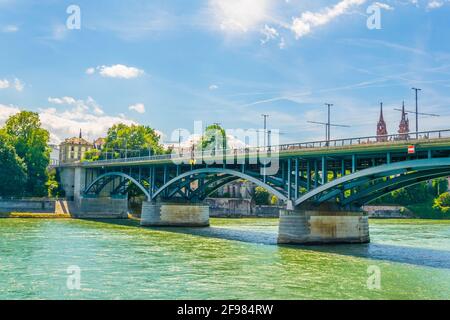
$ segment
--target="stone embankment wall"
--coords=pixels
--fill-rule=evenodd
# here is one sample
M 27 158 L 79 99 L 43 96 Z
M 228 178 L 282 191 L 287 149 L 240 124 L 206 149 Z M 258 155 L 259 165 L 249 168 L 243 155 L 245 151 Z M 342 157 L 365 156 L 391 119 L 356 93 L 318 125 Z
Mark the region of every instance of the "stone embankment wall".
M 210 216 L 213 217 L 279 217 L 279 210 L 282 208 L 275 206 L 259 206 L 255 205 L 250 199 L 230 198 L 207 198 L 204 203 L 210 207 Z
M 414 216 L 413 215 L 409 210 L 402 206 L 394 206 L 390 205 L 382 206 L 383 205 L 376 206 L 372 206 L 368 205 L 363 207 L 363 210 L 368 213 L 369 218 L 411 218 Z
M 41 200 L 29 200 L 25 199 L 15 200 L 0 200 L 0 213 L 12 213 L 16 212 L 21 213 L 27 213 L 64 215 L 68 214 L 75 218 L 124 218 L 128 217 L 127 199 L 97 198 L 93 199 L 79 199 L 76 203 L 75 201 L 57 200 L 51 200 L 47 199 Z
M 18 199 L 16 200 L 0 200 L 0 213 L 22 212 L 33 213 L 55 213 L 55 200 L 36 200 Z

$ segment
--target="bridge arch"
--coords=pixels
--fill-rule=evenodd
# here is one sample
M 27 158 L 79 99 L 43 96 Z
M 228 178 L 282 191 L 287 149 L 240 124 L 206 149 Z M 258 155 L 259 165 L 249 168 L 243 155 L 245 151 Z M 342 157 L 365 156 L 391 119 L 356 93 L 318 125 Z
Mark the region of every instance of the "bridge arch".
M 434 159 L 410 160 L 378 166 L 362 170 L 339 178 L 317 188 L 305 194 L 294 202 L 295 206 L 299 206 L 308 202 L 312 202 L 318 205 L 324 202 L 340 196 L 343 197 L 344 192 L 364 185 L 371 181 L 380 180 L 378 182 L 353 195 L 340 201 L 341 206 L 345 206 L 356 205 L 361 206 L 393 191 L 425 181 L 450 175 L 450 158 L 436 158 Z M 387 179 L 383 178 L 394 177 Z
M 194 170 L 181 174 L 174 178 L 169 181 L 161 187 L 153 194 L 152 199 L 156 199 L 163 191 L 189 177 L 203 174 L 210 175 L 225 175 L 224 179 L 218 179 L 223 181 L 226 177 L 230 177 L 229 181 L 226 180 L 218 184 L 221 186 L 225 185 L 240 178 L 241 179 L 247 180 L 259 186 L 265 188 L 269 192 L 278 197 L 280 200 L 287 201 L 287 196 L 280 191 L 266 183 L 252 176 L 242 172 L 235 170 L 228 169 L 222 168 L 205 168 L 201 169 Z M 236 179 L 231 179 L 232 176 Z M 219 189 L 217 187 L 215 190 Z
M 103 189 L 104 186 L 110 182 L 106 178 L 111 178 L 120 177 L 124 178 L 136 185 L 144 194 L 147 198 L 149 201 L 151 198 L 150 193 L 144 187 L 144 186 L 131 176 L 121 172 L 110 172 L 101 175 L 98 177 L 85 188 L 84 194 L 88 194 L 95 186 L 106 180 L 109 182 L 104 183 L 100 190 Z

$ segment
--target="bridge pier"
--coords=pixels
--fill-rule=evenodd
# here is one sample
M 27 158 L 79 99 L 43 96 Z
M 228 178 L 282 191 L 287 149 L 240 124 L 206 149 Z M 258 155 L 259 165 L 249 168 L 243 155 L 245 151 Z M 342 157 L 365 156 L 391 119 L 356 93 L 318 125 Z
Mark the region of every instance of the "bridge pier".
M 300 208 L 293 210 L 281 210 L 279 223 L 278 244 L 319 244 L 368 243 L 370 242 L 368 218 L 367 214 L 362 211 L 345 211 L 332 207 L 323 206 L 316 208 L 312 207 Z
M 207 227 L 210 225 L 209 220 L 209 206 L 189 204 L 173 204 L 165 203 L 143 202 L 142 206 L 141 221 L 141 226 L 177 227 Z

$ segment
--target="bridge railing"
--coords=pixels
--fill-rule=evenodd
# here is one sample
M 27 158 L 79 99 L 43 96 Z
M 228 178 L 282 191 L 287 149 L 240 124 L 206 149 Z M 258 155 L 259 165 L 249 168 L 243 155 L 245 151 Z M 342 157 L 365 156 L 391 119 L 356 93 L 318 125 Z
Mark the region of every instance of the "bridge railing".
M 329 148 L 334 148 L 358 145 L 370 145 L 384 143 L 418 142 L 439 139 L 450 139 L 450 129 L 442 130 L 415 132 L 407 134 L 397 134 L 378 136 L 369 136 L 339 139 L 315 141 L 298 143 L 283 144 L 275 146 L 257 147 L 250 147 L 244 148 L 220 150 L 221 154 L 226 158 L 245 156 L 251 156 L 258 157 L 261 155 L 273 154 L 278 152 L 306 149 Z M 161 161 L 168 160 L 188 162 L 193 159 L 204 159 L 216 156 L 210 150 L 206 151 L 197 150 L 193 153 L 191 149 L 185 149 L 176 154 L 155 155 L 151 156 L 119 158 L 95 161 L 96 164 L 108 164 L 147 161 Z M 93 162 L 89 162 L 91 165 Z
M 319 148 L 330 148 L 357 145 L 363 145 L 379 143 L 404 142 L 412 142 L 410 143 L 437 139 L 450 138 L 450 128 L 445 130 L 426 131 L 420 132 L 414 132 L 406 134 L 396 134 L 377 136 L 367 136 L 350 138 L 336 139 L 327 141 L 327 140 L 307 142 L 279 145 L 280 151 L 296 149 Z

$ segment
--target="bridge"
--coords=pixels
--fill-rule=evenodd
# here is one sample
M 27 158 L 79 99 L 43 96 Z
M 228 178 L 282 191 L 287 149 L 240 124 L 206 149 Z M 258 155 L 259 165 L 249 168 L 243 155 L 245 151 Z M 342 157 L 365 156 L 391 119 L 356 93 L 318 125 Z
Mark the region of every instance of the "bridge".
M 361 208 L 366 204 L 395 190 L 433 179 L 450 175 L 450 130 L 413 133 L 408 136 L 388 135 L 382 138 L 373 136 L 272 146 L 217 151 L 183 152 L 175 154 L 103 160 L 64 165 L 59 167 L 66 193 L 77 201 L 80 207 L 114 210 L 114 203 L 120 203 L 121 211 L 125 210 L 126 195 L 131 184 L 147 197 L 142 210 L 142 225 L 195 226 L 209 225 L 209 209 L 202 204 L 207 197 L 223 186 L 237 180 L 247 180 L 266 189 L 285 203 L 285 209 L 280 211 L 279 243 L 369 242 L 368 218 Z

